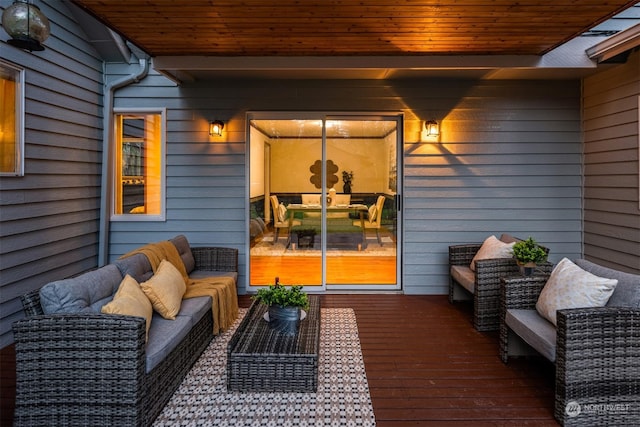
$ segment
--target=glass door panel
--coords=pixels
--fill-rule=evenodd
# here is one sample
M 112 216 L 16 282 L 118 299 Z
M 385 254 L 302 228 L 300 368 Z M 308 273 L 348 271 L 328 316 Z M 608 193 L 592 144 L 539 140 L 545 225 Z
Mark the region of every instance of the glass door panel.
M 395 182 L 397 139 L 397 121 L 368 118 L 335 118 L 326 121 L 326 153 L 327 163 L 336 165 L 335 180 L 327 178 L 328 194 L 328 206 L 326 210 L 326 285 L 336 289 L 351 288 L 375 288 L 382 285 L 395 285 L 397 281 L 397 268 L 395 227 L 389 227 L 389 219 L 395 218 Z
M 401 146 L 400 119 L 398 115 L 345 117 L 317 115 L 307 119 L 290 118 L 274 120 L 270 118 L 249 118 L 250 231 L 249 286 L 263 286 L 274 282 L 276 275 L 283 284 L 302 284 L 316 290 L 333 289 L 341 290 L 352 289 L 399 289 L 398 276 L 397 177 L 397 149 Z
M 273 283 L 276 275 L 282 284 L 301 284 L 306 286 L 323 288 L 322 234 L 323 230 L 322 211 L 322 183 L 324 178 L 322 171 L 322 149 L 323 133 L 322 120 L 317 119 L 307 120 L 256 120 L 250 120 L 250 163 L 255 166 L 250 168 L 250 224 L 260 236 L 251 240 L 250 261 L 250 286 L 262 286 Z M 261 234 L 258 230 L 260 220 L 265 226 Z

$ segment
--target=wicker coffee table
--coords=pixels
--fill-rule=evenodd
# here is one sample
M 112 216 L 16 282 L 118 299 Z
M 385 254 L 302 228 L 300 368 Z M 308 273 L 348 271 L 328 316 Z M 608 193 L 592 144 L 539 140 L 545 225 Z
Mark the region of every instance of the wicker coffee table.
M 305 319 L 300 322 L 298 333 L 294 335 L 288 335 L 274 330 L 264 318 L 267 308 L 263 303 L 254 302 L 228 344 L 227 353 L 227 388 L 231 391 L 270 391 L 293 392 L 313 392 L 317 391 L 318 369 L 318 358 L 320 335 L 320 301 L 318 296 L 309 296 L 310 306 Z

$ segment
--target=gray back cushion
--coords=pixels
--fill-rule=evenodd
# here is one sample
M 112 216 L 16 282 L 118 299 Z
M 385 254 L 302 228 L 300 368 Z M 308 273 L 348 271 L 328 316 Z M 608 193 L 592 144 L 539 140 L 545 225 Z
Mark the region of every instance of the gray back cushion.
M 45 314 L 66 313 L 99 313 L 103 305 L 111 301 L 121 282 L 123 277 L 115 265 L 111 264 L 98 269 L 88 272 L 76 277 L 57 281 L 49 283 L 41 288 L 40 293 L 41 305 Z
M 195 267 L 195 260 L 191 251 L 190 245 L 187 239 L 184 235 L 179 235 L 170 240 L 176 247 L 181 257 L 185 267 L 187 274 L 191 273 Z
M 574 261 L 579 267 L 597 276 L 612 279 L 617 279 L 618 283 L 612 295 L 606 305 L 616 307 L 623 307 L 640 308 L 640 275 L 623 272 L 602 266 L 583 259 L 578 259 Z
M 119 259 L 114 262 L 123 277 L 124 277 L 128 274 L 140 283 L 144 282 L 150 279 L 153 275 L 152 267 L 146 255 L 139 253 L 134 255 Z

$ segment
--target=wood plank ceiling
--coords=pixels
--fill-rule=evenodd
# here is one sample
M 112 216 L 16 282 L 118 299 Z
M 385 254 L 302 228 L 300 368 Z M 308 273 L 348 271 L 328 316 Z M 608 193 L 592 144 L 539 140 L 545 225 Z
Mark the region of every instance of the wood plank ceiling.
M 183 1 L 161 0 L 73 0 L 76 4 L 85 9 L 152 56 L 279 56 L 284 57 L 307 56 L 376 56 L 471 55 L 542 55 L 637 2 L 625 0 L 528 0 L 522 1 L 450 0 L 280 0 L 276 2 L 260 0 L 197 0 Z

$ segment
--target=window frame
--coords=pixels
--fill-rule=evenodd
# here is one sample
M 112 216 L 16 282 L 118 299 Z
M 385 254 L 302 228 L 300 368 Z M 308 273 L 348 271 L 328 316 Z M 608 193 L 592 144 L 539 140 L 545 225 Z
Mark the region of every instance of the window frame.
M 22 177 L 25 173 L 24 169 L 25 159 L 25 128 L 24 124 L 25 108 L 25 69 L 7 61 L 0 59 L 0 67 L 10 72 L 15 73 L 16 80 L 15 103 L 15 118 L 14 129 L 16 137 L 16 141 L 14 141 L 15 151 L 14 167 L 13 171 L 4 171 L 0 170 L 0 176 L 5 177 Z
M 166 221 L 166 108 L 113 108 L 113 135 L 110 143 L 112 155 L 112 159 L 110 171 L 111 200 L 110 219 L 113 222 L 161 222 Z M 121 184 L 119 181 L 120 174 L 117 169 L 121 163 L 117 160 L 121 153 L 121 147 L 119 143 L 118 130 L 118 116 L 129 115 L 148 115 L 155 114 L 160 116 L 160 152 L 159 156 L 160 162 L 160 214 L 136 213 L 137 214 L 128 213 L 116 214 L 116 208 L 118 205 L 117 194 L 117 186 Z

